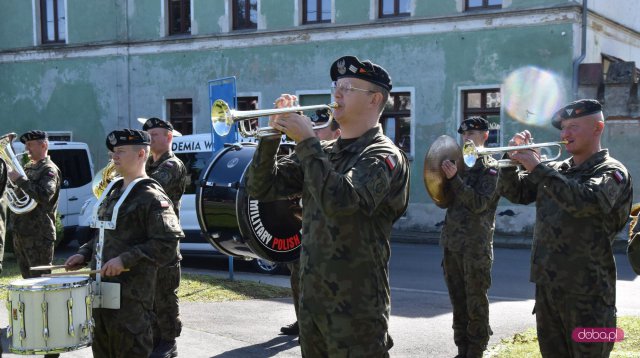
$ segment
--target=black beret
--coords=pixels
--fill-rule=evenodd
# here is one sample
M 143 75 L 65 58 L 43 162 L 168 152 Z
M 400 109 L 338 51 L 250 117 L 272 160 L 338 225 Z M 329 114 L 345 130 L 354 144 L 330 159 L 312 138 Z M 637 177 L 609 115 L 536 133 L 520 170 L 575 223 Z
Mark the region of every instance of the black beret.
M 370 60 L 360 61 L 356 56 L 344 56 L 335 61 L 332 65 L 330 71 L 330 75 L 333 82 L 340 78 L 345 77 L 352 77 L 364 80 L 373 83 L 390 91 L 392 87 L 392 82 L 390 77 L 386 70 L 380 66 L 369 61 Z
M 565 106 L 556 112 L 552 118 L 551 122 L 554 127 L 561 130 L 561 122 L 566 119 L 578 118 L 597 113 L 602 111 L 602 106 L 597 100 L 589 99 L 582 99 L 570 103 Z
M 489 129 L 489 125 L 488 121 L 481 117 L 477 116 L 473 116 L 466 119 L 461 123 L 457 131 L 457 132 L 461 134 L 465 131 L 471 130 L 488 131 Z
M 25 133 L 20 136 L 20 140 L 24 145 L 27 141 L 36 140 L 48 139 L 48 136 L 46 132 L 39 130 L 33 130 Z
M 109 151 L 113 151 L 115 147 L 126 145 L 150 145 L 150 137 L 148 133 L 144 131 L 137 130 L 131 129 L 114 130 L 107 136 L 106 141 L 106 145 Z
M 158 128 L 162 128 L 166 129 L 170 131 L 173 131 L 173 127 L 170 123 L 155 117 L 152 117 L 147 120 L 143 125 L 143 129 L 144 131 L 148 131 L 150 129 Z

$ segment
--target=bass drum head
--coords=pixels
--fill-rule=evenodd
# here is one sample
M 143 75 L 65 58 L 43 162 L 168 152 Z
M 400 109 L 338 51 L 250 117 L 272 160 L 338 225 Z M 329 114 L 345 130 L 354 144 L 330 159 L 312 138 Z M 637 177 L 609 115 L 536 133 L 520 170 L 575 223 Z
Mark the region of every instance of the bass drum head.
M 259 258 L 274 262 L 290 262 L 299 259 L 301 246 L 302 212 L 298 198 L 268 202 L 262 202 L 249 196 L 246 190 L 246 171 L 256 150 L 255 144 L 238 144 L 227 147 L 214 157 L 203 174 L 200 187 L 196 196 L 197 203 L 196 207 L 201 228 L 208 241 L 221 252 L 229 256 Z M 289 144 L 282 144 L 279 154 L 288 154 L 294 147 Z

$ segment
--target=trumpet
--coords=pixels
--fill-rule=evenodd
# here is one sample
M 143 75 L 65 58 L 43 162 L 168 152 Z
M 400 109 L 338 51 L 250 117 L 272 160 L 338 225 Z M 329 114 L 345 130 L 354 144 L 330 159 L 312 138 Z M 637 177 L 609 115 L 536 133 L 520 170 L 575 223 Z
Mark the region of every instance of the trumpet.
M 238 123 L 240 134 L 244 137 L 265 137 L 282 135 L 283 133 L 271 127 L 266 127 L 251 129 L 249 120 L 260 117 L 303 111 L 324 109 L 330 111 L 338 107 L 336 102 L 325 105 L 296 106 L 292 107 L 270 109 L 241 111 L 231 109 L 225 101 L 219 99 L 213 102 L 211 110 L 211 119 L 214 130 L 218 135 L 223 136 L 227 135 L 234 123 Z M 330 112 L 329 120 L 325 124 L 313 127 L 313 129 L 321 129 L 329 126 L 334 118 Z
M 503 153 L 527 149 L 557 147 L 558 151 L 557 155 L 550 158 L 544 155 L 541 156 L 541 162 L 547 162 L 557 160 L 561 155 L 561 145 L 567 144 L 567 141 L 547 142 L 545 143 L 531 144 L 516 146 L 497 147 L 493 148 L 477 147 L 471 140 L 467 140 L 463 147 L 463 161 L 467 167 L 473 167 L 480 156 L 483 156 L 483 162 L 486 167 L 502 168 L 509 167 L 516 167 L 520 165 L 517 161 L 510 159 L 501 159 L 491 163 L 485 160 L 487 156 L 494 154 Z

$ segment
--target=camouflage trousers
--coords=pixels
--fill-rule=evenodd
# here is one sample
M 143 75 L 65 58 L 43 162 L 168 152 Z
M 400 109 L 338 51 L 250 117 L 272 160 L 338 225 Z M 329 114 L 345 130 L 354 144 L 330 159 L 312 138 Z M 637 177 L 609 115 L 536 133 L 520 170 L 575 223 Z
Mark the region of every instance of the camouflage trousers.
M 297 318 L 299 315 L 299 308 L 300 286 L 300 260 L 295 261 L 287 265 L 291 273 L 290 280 L 292 295 L 296 316 Z
M 21 274 L 23 278 L 31 278 L 38 277 L 52 272 L 50 270 L 38 271 L 31 271 L 29 267 L 44 265 L 51 265 L 53 260 L 54 246 L 55 241 L 51 240 L 49 237 L 43 236 L 29 237 L 31 236 L 23 236 L 16 232 L 14 232 L 14 239 L 13 243 L 14 247 L 14 251 Z
M 133 300 L 122 299 L 121 305 L 121 309 L 117 310 L 107 309 L 93 309 L 93 314 L 95 322 L 95 328 L 92 346 L 93 357 L 98 358 L 148 358 L 152 351 L 153 347 L 153 343 L 151 325 L 153 314 L 152 312 L 144 308 L 142 304 Z
M 614 305 L 607 304 L 602 297 L 582 295 L 570 293 L 543 285 L 536 285 L 536 300 L 534 310 L 536 316 L 537 332 L 540 350 L 543 357 L 609 357 L 610 353 L 614 346 L 614 342 L 600 343 L 593 343 L 575 342 L 572 338 L 572 333 L 575 328 L 616 328 L 616 309 Z
M 153 327 L 154 341 L 160 339 L 171 342 L 181 334 L 182 327 L 182 323 L 179 316 L 179 307 L 178 290 L 180 282 L 181 272 L 179 260 L 177 263 L 167 266 L 158 269 L 156 284 L 156 289 L 154 303 L 154 313 L 156 317 Z
M 491 284 L 491 276 L 492 258 L 485 253 L 468 254 L 460 252 L 453 252 L 445 248 L 443 258 L 442 265 L 451 303 L 453 308 L 453 318 L 454 342 L 458 347 L 467 348 L 469 352 L 468 356 L 481 355 L 486 348 L 489 338 L 492 333 L 489 323 L 489 304 L 487 292 Z
M 388 351 L 393 345 L 393 341 L 388 334 L 388 324 L 382 317 L 378 319 L 356 319 L 347 315 L 339 314 L 313 314 L 306 310 L 303 303 L 300 307 L 299 321 L 300 331 L 299 341 L 303 357 L 310 358 L 322 358 L 326 357 L 337 358 L 368 358 L 389 357 Z

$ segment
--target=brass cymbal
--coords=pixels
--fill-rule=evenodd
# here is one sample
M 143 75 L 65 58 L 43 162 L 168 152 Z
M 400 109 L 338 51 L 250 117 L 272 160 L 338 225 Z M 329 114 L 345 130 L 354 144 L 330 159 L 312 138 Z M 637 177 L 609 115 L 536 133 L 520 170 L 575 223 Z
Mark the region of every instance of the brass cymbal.
M 442 135 L 432 144 L 424 160 L 424 171 L 423 175 L 425 186 L 429 195 L 437 206 L 441 208 L 447 208 L 452 200 L 452 194 L 448 186 L 447 179 L 440 166 L 444 160 L 454 160 L 459 172 L 462 172 L 463 168 L 462 151 L 456 140 L 450 136 Z

